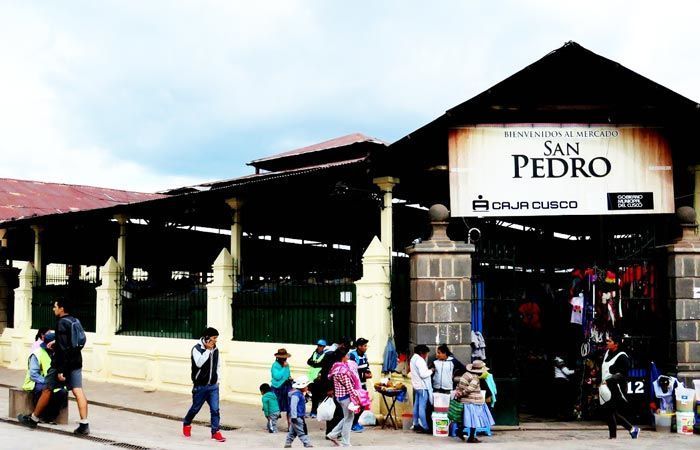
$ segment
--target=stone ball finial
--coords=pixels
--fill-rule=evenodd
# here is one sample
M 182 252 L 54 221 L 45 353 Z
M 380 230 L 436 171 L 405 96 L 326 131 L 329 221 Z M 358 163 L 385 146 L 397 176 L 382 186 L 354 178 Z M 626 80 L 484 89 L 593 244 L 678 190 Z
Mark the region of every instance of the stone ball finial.
M 431 206 L 429 210 L 429 215 L 432 222 L 444 222 L 448 220 L 450 216 L 450 212 L 444 205 L 440 204 L 436 204 Z
M 697 216 L 695 209 L 689 206 L 682 206 L 676 210 L 676 215 L 679 220 L 682 224 L 695 224 Z

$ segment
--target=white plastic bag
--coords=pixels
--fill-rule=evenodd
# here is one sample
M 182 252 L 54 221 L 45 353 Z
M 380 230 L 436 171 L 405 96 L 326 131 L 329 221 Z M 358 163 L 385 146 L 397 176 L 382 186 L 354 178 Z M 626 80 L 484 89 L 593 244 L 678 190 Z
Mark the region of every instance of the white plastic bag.
M 364 410 L 358 419 L 358 423 L 363 426 L 372 426 L 376 425 L 376 418 L 374 414 L 369 410 Z
M 319 405 L 317 409 L 317 421 L 329 421 L 333 419 L 335 413 L 336 405 L 331 397 L 326 397 Z

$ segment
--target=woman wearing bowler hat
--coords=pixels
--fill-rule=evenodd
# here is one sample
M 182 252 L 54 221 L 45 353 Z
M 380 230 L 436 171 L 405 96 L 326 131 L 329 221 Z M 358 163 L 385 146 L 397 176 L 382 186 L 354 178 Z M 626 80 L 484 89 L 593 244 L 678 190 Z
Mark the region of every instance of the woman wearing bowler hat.
M 280 412 L 286 412 L 287 422 L 289 427 L 289 399 L 288 394 L 291 388 L 291 377 L 289 365 L 287 359 L 292 356 L 287 352 L 285 348 L 281 348 L 273 355 L 277 358 L 271 367 L 271 381 L 270 383 L 272 390 L 277 398 L 280 409 Z
M 464 441 L 464 428 L 469 428 L 470 432 L 467 442 L 474 443 L 480 442 L 476 437 L 476 428 L 490 427 L 495 424 L 492 416 L 485 402 L 485 398 L 481 391 L 480 380 L 480 376 L 488 370 L 483 361 L 476 359 L 473 363 L 466 366 L 466 371 L 460 379 L 455 392 L 455 399 L 464 404 L 463 417 L 463 427 L 458 427 L 458 437 Z

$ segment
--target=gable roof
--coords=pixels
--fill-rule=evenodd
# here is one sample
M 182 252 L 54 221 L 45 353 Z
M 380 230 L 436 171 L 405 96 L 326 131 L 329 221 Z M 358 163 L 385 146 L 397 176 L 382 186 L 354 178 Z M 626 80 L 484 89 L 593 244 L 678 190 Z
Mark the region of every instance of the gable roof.
M 387 143 L 378 139 L 359 133 L 353 133 L 311 145 L 252 161 L 246 164 L 261 170 L 271 171 L 293 169 L 315 164 L 333 162 L 356 158 L 362 155 L 366 156 L 368 148 L 376 146 L 386 147 Z
M 59 213 L 74 212 L 108 207 L 123 204 L 134 203 L 164 197 L 163 195 L 87 186 L 13 179 L 5 178 L 0 178 L 0 222 L 25 218 Z
M 698 123 L 700 119 L 700 105 L 693 101 L 611 60 L 597 54 L 571 41 L 478 95 L 450 109 L 444 114 L 433 121 L 393 143 L 390 148 L 400 147 L 415 141 L 447 142 L 446 129 L 452 126 L 485 123 L 598 123 L 659 125 L 685 123 Z

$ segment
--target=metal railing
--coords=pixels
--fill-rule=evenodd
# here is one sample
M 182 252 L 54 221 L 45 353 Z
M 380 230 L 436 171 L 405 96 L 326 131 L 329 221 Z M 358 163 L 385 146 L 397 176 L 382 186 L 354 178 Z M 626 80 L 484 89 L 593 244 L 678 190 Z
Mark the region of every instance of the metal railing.
M 159 283 L 150 282 L 146 279 L 138 280 L 127 280 L 123 283 L 117 299 L 117 333 L 123 335 L 160 337 L 189 339 L 199 337 L 206 326 L 207 302 L 207 295 L 206 284 L 192 278 L 183 278 Z
M 97 268 L 87 268 L 83 266 L 77 266 L 49 265 L 43 282 L 37 277 L 34 281 L 32 291 L 32 328 L 48 327 L 55 328 L 56 318 L 53 312 L 53 306 L 56 298 L 62 297 L 67 299 L 74 305 L 69 313 L 80 320 L 86 332 L 94 332 L 96 321 L 96 288 L 100 282 Z M 72 274 L 71 269 L 78 272 Z
M 354 336 L 355 328 L 356 290 L 353 282 L 341 282 L 322 284 L 279 282 L 266 282 L 266 283 L 234 293 L 232 306 L 234 339 L 244 341 L 299 343 L 310 344 L 321 338 L 333 340 L 343 336 Z

